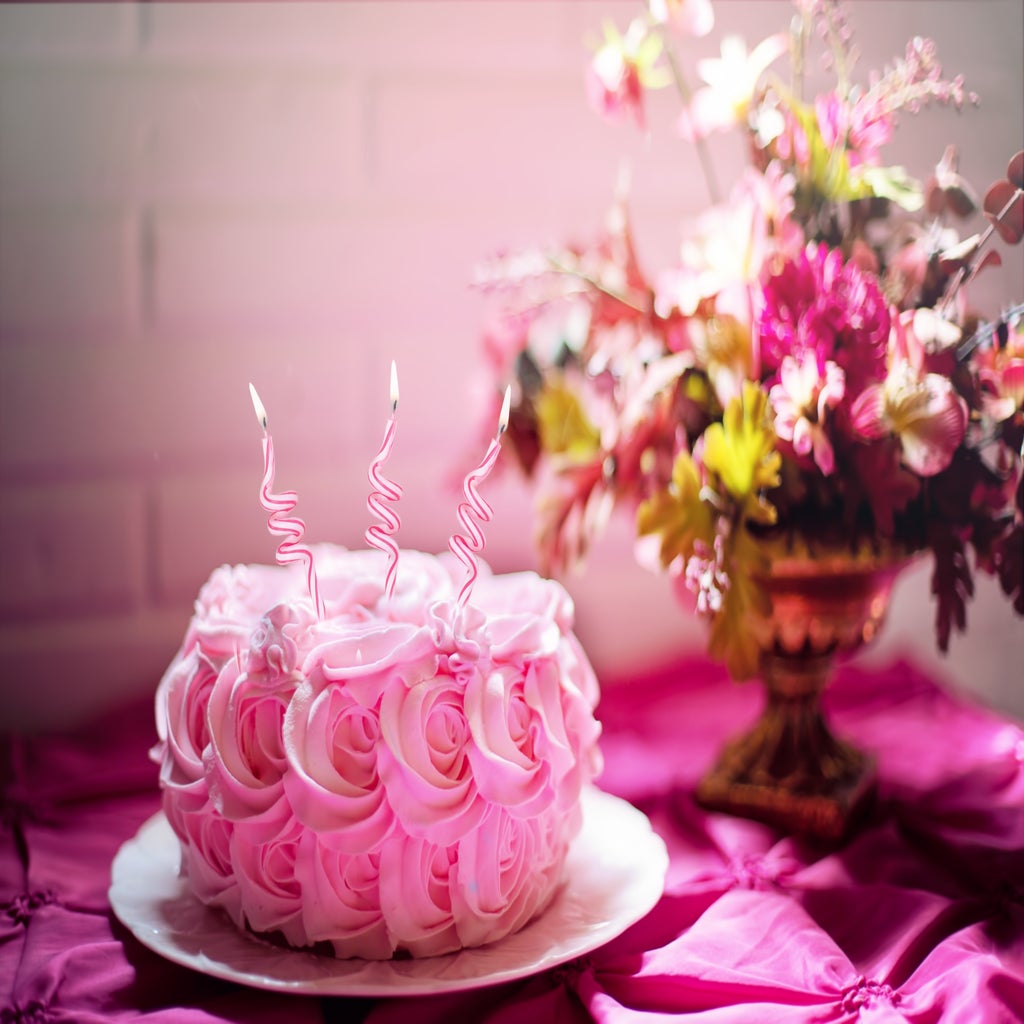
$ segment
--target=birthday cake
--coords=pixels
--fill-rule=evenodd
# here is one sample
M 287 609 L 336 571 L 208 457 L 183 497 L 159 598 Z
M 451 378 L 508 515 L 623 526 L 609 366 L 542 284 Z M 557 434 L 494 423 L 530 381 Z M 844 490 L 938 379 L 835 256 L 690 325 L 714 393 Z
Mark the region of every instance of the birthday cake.
M 299 566 L 224 566 L 215 570 L 200 591 L 182 646 L 160 682 L 156 703 L 163 809 L 181 844 L 183 875 L 198 900 L 224 910 L 239 928 L 287 945 L 351 957 L 431 956 L 491 942 L 521 928 L 546 907 L 561 884 L 566 850 L 581 826 L 580 791 L 599 771 L 596 677 L 573 633 L 573 603 L 561 585 L 531 573 L 493 575 L 482 562 L 470 602 L 458 601 L 458 561 L 403 549 L 393 591 L 386 593 L 382 553 L 320 545 L 313 548 L 322 603 L 319 613 Z

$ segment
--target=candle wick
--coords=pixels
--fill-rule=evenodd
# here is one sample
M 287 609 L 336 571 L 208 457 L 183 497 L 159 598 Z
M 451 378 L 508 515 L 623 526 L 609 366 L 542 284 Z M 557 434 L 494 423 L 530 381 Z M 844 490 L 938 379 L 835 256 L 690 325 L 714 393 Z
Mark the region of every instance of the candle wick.
M 496 439 L 500 439 L 508 427 L 510 415 L 511 386 L 507 386 L 504 395 L 500 414 Z
M 254 386 L 250 381 L 249 386 L 250 394 L 255 414 L 265 436 L 268 431 L 268 417 L 264 406 Z

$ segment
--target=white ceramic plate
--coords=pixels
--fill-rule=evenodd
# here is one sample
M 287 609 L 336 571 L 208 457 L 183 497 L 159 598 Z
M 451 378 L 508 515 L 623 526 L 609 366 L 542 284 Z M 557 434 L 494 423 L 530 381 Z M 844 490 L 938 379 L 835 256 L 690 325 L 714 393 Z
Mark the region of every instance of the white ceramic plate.
M 470 989 L 517 979 L 549 969 L 597 948 L 616 937 L 651 910 L 662 894 L 669 859 L 664 842 L 654 833 L 645 815 L 624 801 L 592 788 L 582 794 L 583 826 L 567 857 L 567 882 L 544 913 L 521 931 L 490 945 L 438 957 L 384 961 L 342 960 L 274 947 L 239 932 L 226 915 L 204 906 L 189 893 L 180 874 L 179 844 L 162 812 L 150 819 L 121 848 L 113 862 L 109 899 L 114 912 L 142 944 L 169 960 L 206 974 L 259 988 L 293 993 L 368 997 L 431 994 Z

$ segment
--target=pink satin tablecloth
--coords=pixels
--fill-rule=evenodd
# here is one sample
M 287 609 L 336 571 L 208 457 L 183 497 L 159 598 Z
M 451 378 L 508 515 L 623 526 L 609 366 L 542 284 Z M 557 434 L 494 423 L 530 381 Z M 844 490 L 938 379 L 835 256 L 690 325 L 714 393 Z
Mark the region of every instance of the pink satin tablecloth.
M 651 913 L 614 942 L 561 968 L 518 982 L 445 996 L 374 1001 L 276 995 L 209 978 L 164 961 L 138 943 L 111 915 L 107 899 L 111 861 L 118 848 L 159 806 L 156 769 L 146 757 L 154 736 L 150 702 L 136 705 L 72 735 L 8 738 L 0 749 L 0 1023 L 125 1021 L 242 1022 L 368 1021 L 372 1024 L 435 1022 L 658 1022 L 681 1019 L 697 1022 L 999 1022 L 1024 1021 L 1024 730 L 1017 724 L 946 692 L 912 666 L 898 663 L 882 671 L 842 670 L 826 701 L 835 729 L 878 757 L 880 800 L 864 828 L 842 848 L 830 850 L 778 834 L 766 826 L 700 810 L 692 799 L 694 784 L 726 736 L 747 726 L 762 701 L 758 687 L 732 685 L 713 666 L 693 661 L 607 690 L 601 706 L 606 764 L 601 786 L 644 809 L 668 844 L 671 859 L 665 895 Z

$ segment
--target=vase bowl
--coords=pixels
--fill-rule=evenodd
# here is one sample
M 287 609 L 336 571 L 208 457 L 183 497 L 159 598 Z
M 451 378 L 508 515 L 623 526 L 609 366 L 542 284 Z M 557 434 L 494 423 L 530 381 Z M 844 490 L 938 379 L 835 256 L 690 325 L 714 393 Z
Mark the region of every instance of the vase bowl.
M 883 625 L 894 581 L 909 560 L 891 554 L 832 552 L 814 557 L 811 553 L 773 558 L 770 570 L 758 579 L 772 604 L 769 614 L 751 619 L 749 626 L 758 640 L 760 677 L 767 695 L 761 716 L 750 731 L 728 742 L 717 762 L 698 784 L 697 799 L 704 807 L 760 820 L 790 832 L 833 843 L 845 838 L 870 806 L 876 789 L 874 759 L 831 732 L 820 701 L 839 657 L 871 642 Z

